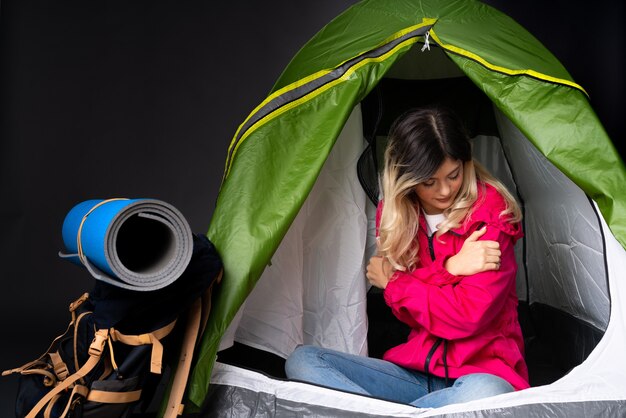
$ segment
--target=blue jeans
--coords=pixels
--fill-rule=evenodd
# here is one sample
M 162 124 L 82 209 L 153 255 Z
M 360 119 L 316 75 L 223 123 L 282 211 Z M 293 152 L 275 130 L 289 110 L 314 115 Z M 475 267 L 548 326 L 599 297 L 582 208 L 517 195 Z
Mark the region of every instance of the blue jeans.
M 465 402 L 514 391 L 513 387 L 505 380 L 494 375 L 482 373 L 469 374 L 448 382 L 443 378 L 434 376 L 429 377 L 422 372 L 405 368 L 384 360 L 343 353 L 314 346 L 299 346 L 287 359 L 285 369 L 288 378 L 332 388 L 407 404 L 423 408 L 433 408 L 455 403 Z

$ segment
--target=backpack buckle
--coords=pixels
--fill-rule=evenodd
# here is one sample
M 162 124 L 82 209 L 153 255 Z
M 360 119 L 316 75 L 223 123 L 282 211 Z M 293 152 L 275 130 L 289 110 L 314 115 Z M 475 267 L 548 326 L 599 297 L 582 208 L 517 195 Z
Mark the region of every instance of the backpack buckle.
M 101 356 L 109 336 L 108 333 L 108 329 L 101 329 L 96 331 L 94 338 L 89 348 L 88 352 L 90 356 Z
M 73 313 L 76 309 L 78 309 L 89 297 L 89 293 L 85 293 L 82 295 L 77 299 L 69 305 L 69 311 Z

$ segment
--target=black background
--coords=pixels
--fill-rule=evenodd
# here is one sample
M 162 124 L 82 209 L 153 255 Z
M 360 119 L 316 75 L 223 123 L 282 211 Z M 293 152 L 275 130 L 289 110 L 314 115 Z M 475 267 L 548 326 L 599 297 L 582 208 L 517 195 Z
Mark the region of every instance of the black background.
M 325 24 L 356 1 L 343 0 L 203 1 L 60 1 L 2 0 L 0 4 L 1 91 L 0 136 L 0 331 L 0 369 L 12 368 L 37 357 L 68 322 L 67 304 L 92 286 L 92 280 L 85 271 L 58 258 L 62 245 L 61 226 L 66 213 L 77 203 L 94 198 L 147 197 L 165 200 L 181 210 L 196 233 L 207 231 L 216 198 L 227 147 L 238 125 L 265 96 L 296 51 Z M 593 107 L 616 145 L 624 141 L 624 8 L 622 0 L 586 2 L 528 0 L 524 1 L 488 0 L 490 4 L 510 15 L 543 42 L 587 91 Z M 0 417 L 11 417 L 17 377 L 0 379 Z

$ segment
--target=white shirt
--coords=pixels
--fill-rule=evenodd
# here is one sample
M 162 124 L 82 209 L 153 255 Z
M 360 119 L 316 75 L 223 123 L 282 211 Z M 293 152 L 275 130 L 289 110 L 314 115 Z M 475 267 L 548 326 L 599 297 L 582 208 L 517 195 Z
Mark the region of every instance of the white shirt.
M 424 212 L 425 219 L 427 224 L 427 232 L 429 237 L 436 232 L 439 228 L 439 224 L 441 224 L 446 218 L 444 214 L 443 213 L 439 214 L 429 215 Z

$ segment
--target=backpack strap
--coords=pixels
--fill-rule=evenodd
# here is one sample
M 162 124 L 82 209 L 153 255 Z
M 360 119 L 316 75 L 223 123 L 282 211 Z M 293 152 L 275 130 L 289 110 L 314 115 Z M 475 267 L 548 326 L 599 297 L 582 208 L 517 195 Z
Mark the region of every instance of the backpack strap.
M 152 344 L 151 371 L 160 375 L 163 351 L 163 346 L 159 340 L 168 335 L 174 327 L 176 320 L 167 325 L 150 333 L 138 335 L 125 335 L 114 329 L 101 329 L 96 331 L 94 339 L 89 348 L 89 358 L 79 370 L 62 381 L 43 397 L 39 401 L 31 410 L 25 418 L 35 418 L 42 409 L 46 407 L 44 415 L 49 415 L 53 405 L 58 399 L 60 394 L 67 390 L 72 389 L 69 399 L 63 412 L 59 418 L 64 418 L 70 409 L 76 396 L 81 396 L 89 400 L 105 403 L 125 403 L 140 400 L 141 390 L 126 392 L 110 392 L 98 390 L 91 391 L 85 386 L 77 383 L 90 372 L 101 360 L 105 345 L 111 340 L 134 346 Z M 64 362 L 55 362 L 56 353 L 50 353 L 54 368 L 63 371 Z
M 66 405 L 62 413 L 58 418 L 65 418 L 70 410 L 71 408 L 72 410 L 74 403 L 78 400 L 74 397 L 79 396 L 86 397 L 89 392 L 89 390 L 86 386 L 77 384 L 73 388 Z M 52 418 L 48 415 L 44 414 L 44 418 Z M 48 408 L 45 412 L 48 413 Z M 50 410 L 51 412 L 51 407 Z
M 102 403 L 129 403 L 137 401 L 140 399 L 142 391 L 141 389 L 133 391 L 125 392 L 115 392 L 99 390 L 91 389 L 86 397 L 87 400 Z
M 135 346 L 146 345 L 150 344 L 152 347 L 150 371 L 155 374 L 161 374 L 162 366 L 163 346 L 160 340 L 169 334 L 173 329 L 176 323 L 176 319 L 169 324 L 152 332 L 138 335 L 125 335 L 111 327 L 111 339 L 114 341 L 118 341 L 127 345 Z
M 25 418 L 35 418 L 38 413 L 42 409 L 58 394 L 71 387 L 75 382 L 84 377 L 98 364 L 102 355 L 106 342 L 109 337 L 109 333 L 107 329 L 101 329 L 96 331 L 93 342 L 91 344 L 88 352 L 90 356 L 83 366 L 75 373 L 59 384 L 44 396 L 42 397 Z M 76 388 L 82 385 L 75 385 L 72 392 L 72 396 L 81 389 Z M 66 409 L 67 411 L 71 402 L 68 402 Z
M 183 408 L 182 401 L 191 365 L 193 353 L 200 327 L 202 306 L 200 298 L 198 298 L 191 307 L 188 320 L 181 347 L 179 359 L 173 381 L 164 418 L 175 417 L 181 414 Z
M 56 396 L 52 398 L 45 409 L 44 408 L 43 418 L 52 418 L 52 411 L 57 402 L 61 397 L 61 394 L 57 394 Z
M 65 380 L 70 374 L 69 370 L 66 363 L 62 359 L 58 351 L 49 353 L 49 357 L 52 364 L 55 375 L 61 380 Z
M 48 365 L 47 363 L 40 361 L 35 361 L 29 363 L 26 365 L 19 368 L 8 370 L 3 372 L 3 376 L 9 375 L 13 373 L 19 373 L 22 375 L 27 375 L 38 374 L 43 376 L 43 384 L 47 387 L 54 386 L 58 379 L 54 374 L 46 369 Z
M 182 401 L 185 391 L 193 357 L 194 350 L 199 338 L 202 334 L 206 325 L 211 308 L 211 303 L 213 284 L 221 282 L 223 271 L 221 270 L 202 296 L 195 301 L 191 307 L 189 313 L 185 332 L 180 352 L 179 361 L 172 384 L 167 405 L 164 413 L 163 418 L 175 418 L 183 413 L 184 406 Z
M 69 307 L 72 311 L 72 315 L 74 324 L 73 344 L 74 356 L 74 370 L 79 370 L 80 366 L 78 360 L 79 356 L 77 342 L 78 344 L 78 331 L 80 322 L 88 315 L 93 313 L 89 311 L 84 312 L 77 316 L 76 316 L 74 311 L 72 310 L 72 306 Z
M 41 374 L 45 376 L 44 383 L 45 386 L 52 386 L 57 382 L 57 377 L 50 372 L 45 370 L 47 364 L 42 360 L 47 356 L 52 357 L 53 350 L 58 342 L 69 333 L 72 328 L 76 329 L 81 319 L 86 315 L 91 313 L 91 311 L 84 312 L 77 317 L 75 311 L 89 298 L 89 293 L 85 293 L 69 305 L 69 310 L 72 315 L 72 319 L 68 325 L 64 333 L 56 337 L 51 343 L 46 351 L 39 357 L 37 359 L 27 363 L 20 367 L 3 371 L 1 376 L 6 376 L 15 373 L 19 373 L 23 375 L 32 374 Z M 75 364 L 75 371 L 80 368 L 78 364 Z M 76 333 L 74 336 L 74 340 L 76 340 Z M 74 349 L 76 353 L 76 346 Z

